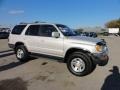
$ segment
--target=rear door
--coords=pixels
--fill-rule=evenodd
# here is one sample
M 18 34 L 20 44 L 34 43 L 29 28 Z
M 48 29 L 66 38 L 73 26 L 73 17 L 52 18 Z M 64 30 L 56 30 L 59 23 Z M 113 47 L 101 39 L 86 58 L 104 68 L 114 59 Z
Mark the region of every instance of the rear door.
M 41 52 L 41 47 L 42 49 L 41 45 L 42 47 L 42 40 L 40 36 L 39 35 L 40 25 L 30 25 L 26 31 L 25 33 L 24 40 L 26 41 L 24 41 L 26 45 L 28 50 L 31 52 L 37 53 Z

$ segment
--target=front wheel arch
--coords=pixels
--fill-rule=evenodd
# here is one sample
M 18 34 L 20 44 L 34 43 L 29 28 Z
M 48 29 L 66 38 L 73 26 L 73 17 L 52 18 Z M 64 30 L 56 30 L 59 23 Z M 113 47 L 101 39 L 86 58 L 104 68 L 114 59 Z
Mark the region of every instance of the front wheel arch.
M 89 55 L 91 53 L 87 50 L 84 50 L 80 48 L 71 48 L 67 50 L 64 57 L 64 62 L 66 63 L 68 59 L 68 58 L 71 54 L 75 52 L 79 52 L 84 53 Z

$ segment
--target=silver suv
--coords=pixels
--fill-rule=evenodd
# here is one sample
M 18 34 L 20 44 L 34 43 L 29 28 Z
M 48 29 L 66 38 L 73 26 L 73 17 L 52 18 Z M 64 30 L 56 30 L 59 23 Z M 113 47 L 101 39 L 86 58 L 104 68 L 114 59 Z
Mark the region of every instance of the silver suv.
M 105 41 L 97 38 L 94 38 L 82 36 L 77 36 L 70 28 L 65 25 L 59 24 L 41 23 L 28 23 L 26 24 L 20 24 L 15 26 L 10 34 L 8 44 L 10 48 L 14 49 L 17 59 L 21 61 L 22 62 L 27 61 L 29 56 L 32 55 L 38 55 L 40 54 L 50 56 L 58 57 L 62 58 L 63 61 L 67 63 L 68 70 L 73 74 L 77 76 L 83 76 L 87 75 L 93 71 L 96 67 L 96 65 L 103 66 L 107 64 L 108 62 L 108 49 Z

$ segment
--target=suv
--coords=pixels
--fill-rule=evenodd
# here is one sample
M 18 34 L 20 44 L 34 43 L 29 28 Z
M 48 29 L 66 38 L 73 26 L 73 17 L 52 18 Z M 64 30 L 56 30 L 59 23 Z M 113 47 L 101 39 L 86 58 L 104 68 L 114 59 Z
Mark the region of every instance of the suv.
M 58 57 L 63 58 L 62 60 L 67 63 L 68 70 L 73 74 L 77 76 L 84 76 L 90 74 L 96 67 L 96 65 L 103 66 L 107 64 L 108 62 L 108 49 L 105 41 L 97 38 L 86 37 L 84 36 L 77 36 L 70 28 L 65 25 L 59 24 L 41 23 L 27 23 L 25 24 L 20 24 L 15 26 L 10 34 L 8 44 L 10 48 L 14 49 L 17 59 L 21 61 L 22 62 L 26 61 L 30 55 L 36 54 Z

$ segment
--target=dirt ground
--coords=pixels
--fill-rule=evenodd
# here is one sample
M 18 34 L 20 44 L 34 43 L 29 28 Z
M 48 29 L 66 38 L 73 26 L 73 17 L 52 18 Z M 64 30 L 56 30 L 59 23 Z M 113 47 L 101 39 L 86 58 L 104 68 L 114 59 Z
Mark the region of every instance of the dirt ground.
M 120 65 L 120 58 L 119 60 L 120 52 L 120 37 L 117 37 L 112 36 L 108 37 L 104 37 L 104 38 L 107 42 L 109 49 L 109 53 L 110 59 L 108 65 L 103 67 L 97 66 L 97 67 L 93 73 L 84 77 L 77 77 L 71 74 L 68 70 L 65 63 L 58 62 L 58 60 L 42 57 L 35 59 L 31 60 L 28 62 L 24 63 L 20 63 L 16 58 L 13 51 L 9 49 L 7 44 L 7 40 L 3 39 L 0 40 L 0 90 L 120 90 L 120 75 L 119 71 Z

